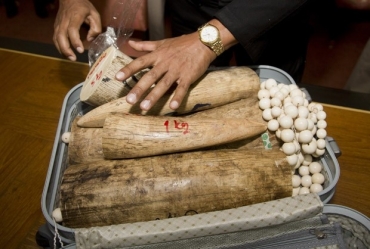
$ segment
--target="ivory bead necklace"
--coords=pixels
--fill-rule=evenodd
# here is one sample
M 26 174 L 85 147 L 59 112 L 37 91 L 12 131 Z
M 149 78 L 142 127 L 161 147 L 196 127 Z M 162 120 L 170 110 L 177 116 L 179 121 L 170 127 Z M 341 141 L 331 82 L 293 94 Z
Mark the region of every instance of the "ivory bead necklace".
M 261 83 L 259 93 L 258 91 L 259 106 L 263 111 L 263 118 L 268 124 L 268 129 L 276 134 L 277 138 L 282 141 L 281 150 L 286 154 L 288 163 L 292 166 L 297 173 L 292 176 L 293 195 L 322 191 L 325 178 L 322 172 L 322 165 L 316 160 L 325 153 L 326 141 L 325 139 L 327 135 L 326 129 L 327 125 L 326 120 L 326 114 L 321 104 L 312 102 L 310 104 L 306 98 L 306 94 L 294 84 L 286 85 L 288 84 L 279 83 L 274 79 L 271 78 Z

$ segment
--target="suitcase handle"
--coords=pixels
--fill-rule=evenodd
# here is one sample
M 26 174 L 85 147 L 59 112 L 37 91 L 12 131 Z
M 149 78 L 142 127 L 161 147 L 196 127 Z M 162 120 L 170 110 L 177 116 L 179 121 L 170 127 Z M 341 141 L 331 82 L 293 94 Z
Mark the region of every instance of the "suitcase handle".
M 340 149 L 338 145 L 335 140 L 331 137 L 327 136 L 326 139 L 326 140 L 328 143 L 328 144 L 331 148 L 337 159 L 342 154 Z

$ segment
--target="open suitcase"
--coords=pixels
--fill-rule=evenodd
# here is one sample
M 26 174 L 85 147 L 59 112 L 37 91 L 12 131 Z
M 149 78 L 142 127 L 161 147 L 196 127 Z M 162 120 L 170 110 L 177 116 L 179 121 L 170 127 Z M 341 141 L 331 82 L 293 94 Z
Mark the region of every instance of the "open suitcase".
M 90 106 L 80 102 L 79 95 L 82 87 L 82 83 L 71 89 L 66 96 L 62 107 L 61 114 L 42 197 L 42 210 L 47 223 L 38 229 L 36 240 L 39 245 L 45 248 L 352 248 L 370 248 L 370 219 L 354 210 L 345 207 L 327 204 L 334 194 L 340 171 L 336 157 L 340 155 L 340 151 L 334 139 L 327 137 L 326 152 L 320 159 L 325 177 L 324 190 L 318 193 L 292 197 L 248 206 L 239 208 L 169 219 L 118 225 L 106 227 L 79 229 L 72 229 L 55 223 L 51 215 L 57 205 L 59 188 L 66 165 L 67 147 L 60 139 L 62 134 L 70 130 L 70 126 L 74 118 L 79 114 L 83 114 L 91 110 Z M 272 78 L 280 82 L 288 84 L 295 84 L 294 80 L 282 70 L 268 66 L 254 66 L 253 68 L 262 80 Z

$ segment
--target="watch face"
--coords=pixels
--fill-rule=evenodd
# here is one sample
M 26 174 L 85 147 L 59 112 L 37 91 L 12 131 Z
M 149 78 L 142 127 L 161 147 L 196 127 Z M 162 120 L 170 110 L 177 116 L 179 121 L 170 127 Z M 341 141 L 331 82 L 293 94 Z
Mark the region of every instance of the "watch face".
M 203 28 L 201 32 L 201 39 L 205 42 L 212 42 L 216 41 L 218 36 L 218 32 L 216 28 L 212 26 L 207 26 Z

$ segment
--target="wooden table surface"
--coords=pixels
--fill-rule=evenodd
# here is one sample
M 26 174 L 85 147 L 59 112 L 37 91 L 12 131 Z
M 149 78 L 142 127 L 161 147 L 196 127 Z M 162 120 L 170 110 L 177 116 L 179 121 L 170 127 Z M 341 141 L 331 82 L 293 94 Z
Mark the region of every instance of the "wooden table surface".
M 0 115 L 1 119 L 0 128 L 0 216 L 0 244 L 2 248 L 38 248 L 35 239 L 35 235 L 39 227 L 45 222 L 41 209 L 41 196 L 45 181 L 62 105 L 64 98 L 70 89 L 85 79 L 89 69 L 88 65 L 13 51 L 0 49 L 1 94 L 0 107 Z M 328 135 L 335 139 L 342 153 L 338 159 L 341 172 L 334 196 L 330 203 L 338 204 L 353 208 L 370 217 L 370 151 L 369 147 L 370 137 L 370 112 L 325 105 L 324 108 L 327 113 Z

